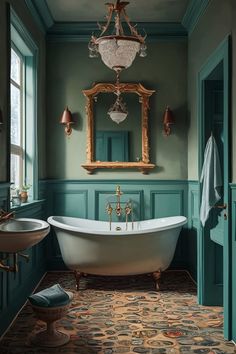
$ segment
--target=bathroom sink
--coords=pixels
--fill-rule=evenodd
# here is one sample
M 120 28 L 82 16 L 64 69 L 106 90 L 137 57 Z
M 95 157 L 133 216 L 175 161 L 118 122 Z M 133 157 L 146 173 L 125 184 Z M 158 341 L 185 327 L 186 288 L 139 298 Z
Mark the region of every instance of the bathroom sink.
M 13 253 L 19 252 L 33 246 L 38 243 L 49 233 L 50 229 L 50 225 L 46 222 L 42 220 L 37 219 L 25 218 L 19 218 L 17 219 L 10 219 L 0 223 L 0 252 Z

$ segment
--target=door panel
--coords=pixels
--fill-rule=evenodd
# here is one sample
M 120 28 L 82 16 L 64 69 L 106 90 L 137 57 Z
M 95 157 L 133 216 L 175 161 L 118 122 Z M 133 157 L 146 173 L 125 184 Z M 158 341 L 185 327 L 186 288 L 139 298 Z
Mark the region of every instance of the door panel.
M 229 231 L 229 223 L 228 218 L 232 216 L 228 206 L 229 194 L 229 124 L 230 102 L 229 50 L 230 46 L 230 38 L 228 35 L 225 40 L 221 43 L 207 60 L 199 73 L 199 176 L 203 162 L 205 146 L 212 130 L 217 142 L 222 166 L 223 182 L 223 195 L 222 199 L 218 204 L 227 204 L 227 209 L 214 208 L 211 213 L 211 217 L 208 221 L 206 227 L 200 228 L 198 242 L 198 295 L 199 303 L 209 305 L 222 304 L 222 294 L 223 296 L 224 318 L 224 336 L 227 340 L 232 338 L 232 324 L 236 319 L 232 319 L 232 302 L 236 301 L 236 296 L 232 296 L 232 274 L 231 263 L 232 259 L 231 246 L 231 235 Z M 219 285 L 223 279 L 223 293 Z M 221 81 L 221 85 L 217 87 L 216 80 Z

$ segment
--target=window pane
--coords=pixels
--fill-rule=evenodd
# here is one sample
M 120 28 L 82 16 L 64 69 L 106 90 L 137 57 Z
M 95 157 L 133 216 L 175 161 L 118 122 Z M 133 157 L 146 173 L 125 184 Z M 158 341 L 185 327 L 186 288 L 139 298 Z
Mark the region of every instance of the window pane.
M 12 84 L 11 85 L 11 144 L 20 145 L 21 141 L 21 107 L 20 90 L 17 88 Z
M 20 176 L 19 178 L 20 172 L 20 160 L 21 160 L 19 156 L 17 155 L 11 154 L 11 182 L 14 183 L 15 186 L 20 186 Z
M 12 48 L 11 51 L 11 79 L 12 79 L 19 84 L 20 84 L 20 74 L 21 62 L 20 58 Z

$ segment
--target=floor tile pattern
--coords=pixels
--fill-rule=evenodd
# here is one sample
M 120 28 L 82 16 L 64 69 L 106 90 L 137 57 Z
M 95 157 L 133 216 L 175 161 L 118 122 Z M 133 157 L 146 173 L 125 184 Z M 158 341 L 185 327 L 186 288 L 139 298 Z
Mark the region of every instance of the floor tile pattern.
M 154 283 L 151 276 L 146 275 L 127 277 L 110 277 L 88 276 L 82 279 L 80 291 L 76 292 L 73 272 L 54 272 L 48 273 L 37 290 L 41 290 L 58 282 L 67 290 L 73 291 L 74 297 L 68 315 L 57 323 L 58 329 L 70 334 L 70 342 L 62 347 L 54 348 L 46 348 L 34 347 L 28 344 L 27 339 L 30 333 L 43 328 L 45 323 L 35 319 L 30 304 L 26 304 L 15 322 L 0 343 L 0 354 L 7 354 L 65 353 L 94 354 L 133 353 L 162 354 L 168 353 L 175 354 L 187 354 L 196 353 L 213 354 L 236 353 L 235 346 L 231 343 L 223 340 L 223 316 L 221 307 L 209 307 L 197 305 L 196 300 L 196 287 L 186 272 L 168 271 L 163 274 L 160 292 L 155 291 Z

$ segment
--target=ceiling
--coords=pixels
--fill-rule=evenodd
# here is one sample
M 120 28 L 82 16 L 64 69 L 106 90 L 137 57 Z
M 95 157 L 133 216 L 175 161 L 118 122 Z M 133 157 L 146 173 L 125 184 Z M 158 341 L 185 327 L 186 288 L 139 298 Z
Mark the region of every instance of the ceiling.
M 188 6 L 191 0 L 129 0 L 130 3 L 127 8 L 127 13 L 131 20 L 137 22 L 176 22 L 181 23 Z M 54 22 L 75 22 L 104 21 L 104 17 L 106 13 L 106 8 L 105 3 L 109 1 L 113 3 L 116 0 L 46 0 L 46 3 L 50 12 Z
M 47 41 L 70 41 L 87 42 L 91 36 L 91 33 L 97 33 L 98 29 L 97 22 L 105 22 L 107 13 L 106 2 L 115 3 L 116 0 L 24 0 L 39 28 L 45 35 Z M 139 32 L 145 28 L 148 41 L 164 40 L 184 40 L 191 34 L 203 13 L 211 0 L 129 0 L 129 4 L 127 7 L 127 13 L 132 23 L 137 23 L 137 28 Z

